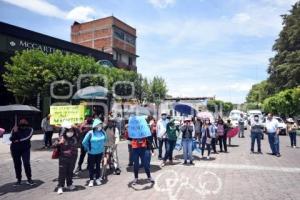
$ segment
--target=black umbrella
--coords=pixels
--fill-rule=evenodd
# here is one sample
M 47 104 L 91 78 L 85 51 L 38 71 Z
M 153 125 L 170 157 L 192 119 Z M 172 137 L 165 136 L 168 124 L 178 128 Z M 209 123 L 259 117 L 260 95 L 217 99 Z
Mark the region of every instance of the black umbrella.
M 0 113 L 11 113 L 15 115 L 15 125 L 17 122 L 17 115 L 27 113 L 32 113 L 41 112 L 40 110 L 35 107 L 27 105 L 14 104 L 12 105 L 0 106 Z

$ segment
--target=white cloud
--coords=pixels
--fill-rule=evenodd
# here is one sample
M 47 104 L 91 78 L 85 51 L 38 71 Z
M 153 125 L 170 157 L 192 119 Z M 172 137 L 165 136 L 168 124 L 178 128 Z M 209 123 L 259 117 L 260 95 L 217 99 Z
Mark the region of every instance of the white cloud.
M 246 13 L 239 13 L 235 15 L 232 20 L 234 21 L 232 22 L 240 23 L 244 23 L 250 20 L 252 18 Z
M 66 18 L 69 19 L 77 21 L 90 21 L 94 19 L 90 17 L 93 15 L 95 15 L 96 12 L 95 11 L 93 8 L 85 6 L 80 6 L 76 7 L 67 13 Z
M 63 10 L 56 6 L 50 3 L 45 0 L 25 0 L 27 1 L 21 0 L 1 0 L 3 1 L 10 4 L 23 8 L 35 13 L 46 16 L 59 18 L 67 20 L 86 21 L 87 21 L 91 20 L 93 15 L 96 13 L 94 9 L 90 7 L 86 6 L 79 6 L 75 7 L 69 11 L 67 11 Z
M 151 4 L 156 8 L 162 8 L 160 9 L 165 8 L 167 7 L 175 4 L 176 0 L 148 0 L 150 4 Z

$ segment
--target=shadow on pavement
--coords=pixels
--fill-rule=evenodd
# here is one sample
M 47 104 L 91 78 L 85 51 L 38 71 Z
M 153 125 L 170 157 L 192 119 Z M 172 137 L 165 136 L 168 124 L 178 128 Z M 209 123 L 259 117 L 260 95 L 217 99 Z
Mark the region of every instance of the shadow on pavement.
M 16 193 L 37 188 L 38 187 L 44 183 L 43 181 L 39 180 L 33 180 L 35 184 L 36 185 L 31 186 L 24 183 L 26 182 L 22 181 L 22 185 L 20 186 L 15 187 L 12 185 L 16 182 L 10 183 L 8 183 L 4 185 L 0 186 L 0 196 L 4 195 L 8 193 Z
M 157 171 L 161 170 L 161 167 L 157 165 L 150 165 L 150 169 L 151 173 L 153 173 Z M 133 166 L 129 167 L 126 167 L 127 172 L 133 172 Z M 141 166 L 140 165 L 139 172 L 140 173 L 145 173 L 144 168 Z
M 74 192 L 84 190 L 87 188 L 81 185 L 75 185 L 75 189 L 71 191 L 65 188 L 64 187 L 64 192 Z M 56 187 L 53 192 L 57 192 L 58 188 L 59 187 Z
M 133 185 L 133 182 L 128 183 L 128 188 L 131 188 L 136 191 L 140 191 L 152 189 L 154 185 L 155 184 L 148 181 L 150 180 L 146 179 L 139 179 L 137 183 L 138 184 Z M 145 186 L 140 188 L 139 187 L 139 186 Z
M 239 147 L 239 145 L 228 145 L 228 147 Z
M 175 158 L 175 160 L 183 160 L 183 154 L 179 154 L 181 155 L 177 155 L 173 158 Z M 200 160 L 201 158 L 199 156 L 193 155 L 193 159 L 196 160 Z

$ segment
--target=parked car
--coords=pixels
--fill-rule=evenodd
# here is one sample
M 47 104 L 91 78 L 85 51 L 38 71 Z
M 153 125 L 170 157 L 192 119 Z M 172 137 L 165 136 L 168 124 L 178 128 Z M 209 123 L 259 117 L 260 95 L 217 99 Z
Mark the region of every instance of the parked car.
M 274 117 L 279 123 L 279 125 L 280 133 L 278 134 L 283 135 L 287 135 L 287 126 L 286 124 L 281 117 L 275 116 Z M 263 120 L 263 124 L 265 125 L 267 118 L 268 117 L 264 117 Z

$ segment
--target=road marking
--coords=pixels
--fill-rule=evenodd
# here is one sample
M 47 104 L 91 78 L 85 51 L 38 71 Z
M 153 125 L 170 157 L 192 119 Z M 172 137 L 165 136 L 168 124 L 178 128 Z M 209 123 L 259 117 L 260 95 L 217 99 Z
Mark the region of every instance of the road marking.
M 266 166 L 250 165 L 232 164 L 207 163 L 197 163 L 197 162 L 193 165 L 188 167 L 202 168 L 217 169 L 242 170 L 246 170 L 263 171 L 274 171 L 292 173 L 300 173 L 300 168 L 286 167 L 274 167 Z M 187 167 L 184 165 L 180 164 L 178 165 L 172 165 L 172 167 Z M 150 162 L 153 164 L 162 164 L 159 162 Z

